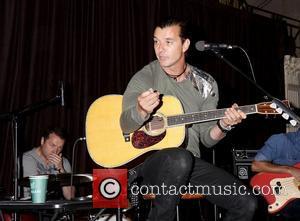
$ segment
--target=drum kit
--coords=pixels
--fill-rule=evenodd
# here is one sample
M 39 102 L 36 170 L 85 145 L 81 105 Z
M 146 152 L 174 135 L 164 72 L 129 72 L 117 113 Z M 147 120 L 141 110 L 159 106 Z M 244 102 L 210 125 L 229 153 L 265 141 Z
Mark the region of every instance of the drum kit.
M 49 174 L 48 183 L 48 193 L 54 192 L 64 186 L 75 186 L 76 188 L 83 187 L 91 187 L 93 179 L 93 176 L 90 174 L 76 174 L 66 173 L 62 173 L 60 174 Z M 19 185 L 22 187 L 30 187 L 30 184 L 29 177 L 25 177 L 21 179 L 20 178 Z M 82 196 L 73 198 L 72 200 L 81 200 L 92 199 L 91 195 L 86 195 L 88 196 Z
M 93 180 L 93 176 L 90 174 L 73 174 L 73 175 L 70 173 L 62 173 L 60 174 L 55 174 L 57 175 L 51 174 L 49 174 L 48 183 L 48 188 L 50 188 L 54 186 L 70 186 L 72 181 L 72 185 L 76 186 L 81 185 L 90 184 Z M 29 177 L 24 177 L 26 178 L 22 178 L 19 182 L 20 186 L 26 187 L 30 187 Z M 73 181 L 71 180 L 72 178 L 73 180 Z
M 61 174 L 55 174 L 57 175 L 50 174 L 48 180 L 48 192 L 52 192 L 64 186 L 70 186 L 72 185 L 76 187 L 76 188 L 81 187 L 86 187 L 90 185 L 92 185 L 93 177 L 91 174 L 79 174 L 63 173 Z M 96 215 L 90 215 L 92 218 L 87 220 L 104 221 L 115 221 L 117 220 L 116 216 L 117 215 L 104 213 L 104 214 L 100 213 L 102 214 L 97 217 L 94 216 Z M 19 185 L 23 187 L 30 187 L 30 184 L 29 177 L 26 177 L 19 180 Z M 90 200 L 92 199 L 92 195 L 88 195 L 86 196 L 82 196 L 73 198 L 72 200 L 82 201 L 86 200 Z M 132 220 L 124 215 L 123 215 L 121 219 L 121 221 L 130 221 Z M 64 220 L 69 220 L 68 218 Z

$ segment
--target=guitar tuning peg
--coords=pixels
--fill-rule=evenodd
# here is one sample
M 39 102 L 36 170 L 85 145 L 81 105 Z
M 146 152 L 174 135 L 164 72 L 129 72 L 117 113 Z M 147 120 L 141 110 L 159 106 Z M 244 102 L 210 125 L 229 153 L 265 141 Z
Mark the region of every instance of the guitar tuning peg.
M 275 103 L 271 103 L 270 106 L 271 108 L 276 109 L 277 105 Z
M 296 121 L 292 119 L 291 121 L 290 119 L 290 123 L 292 126 L 296 126 L 297 124 L 297 122 Z
M 290 116 L 286 113 L 283 113 L 282 116 L 286 121 L 289 117 Z
M 276 111 L 280 114 L 282 114 L 283 110 L 280 108 L 276 108 Z

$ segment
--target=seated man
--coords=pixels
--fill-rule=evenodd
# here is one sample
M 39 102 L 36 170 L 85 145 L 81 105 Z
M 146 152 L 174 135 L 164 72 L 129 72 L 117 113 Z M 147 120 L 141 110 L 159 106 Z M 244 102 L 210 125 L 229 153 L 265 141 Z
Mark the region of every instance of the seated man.
M 65 132 L 60 128 L 53 128 L 48 128 L 44 133 L 41 138 L 41 142 L 40 146 L 33 149 L 24 153 L 22 159 L 23 173 L 23 177 L 27 177 L 32 175 L 45 174 L 52 174 L 56 175 L 60 173 L 71 173 L 71 167 L 69 161 L 64 157 L 62 155 L 63 146 L 64 146 L 66 138 Z M 69 186 L 63 186 L 62 191 L 64 198 L 69 200 L 74 197 L 74 189 Z M 24 196 L 26 197 L 30 196 L 30 188 L 24 188 Z
M 218 121 L 195 123 L 186 128 L 186 138 L 181 148 L 166 148 L 156 152 L 146 159 L 137 172 L 137 177 L 142 180 L 142 184 L 158 187 L 161 191 L 164 187 L 177 189 L 176 193 L 157 194 L 148 217 L 148 221 L 174 221 L 176 208 L 180 200 L 180 194 L 178 190 L 182 187 L 190 185 L 195 189 L 203 187 L 209 189 L 197 192 L 206 195 L 206 199 L 228 211 L 224 220 L 231 221 L 251 221 L 256 208 L 256 199 L 250 194 L 226 194 L 222 191 L 227 187 L 239 188 L 243 189 L 243 184 L 227 172 L 208 163 L 201 159 L 200 149 L 213 146 L 223 139 L 233 126 L 240 123 L 246 117 L 245 113 L 238 109 L 237 103 L 225 110 L 224 117 Z M 153 45 L 157 60 L 150 63 L 134 75 L 130 81 L 123 96 L 122 113 L 120 120 L 122 131 L 126 134 L 131 133 L 137 130 L 152 118 L 158 108 L 163 105 L 162 95 L 170 95 L 178 98 L 183 106 L 184 113 L 196 113 L 202 111 L 216 109 L 219 98 L 217 83 L 211 75 L 187 63 L 186 56 L 191 43 L 187 23 L 176 19 L 170 19 L 162 22 L 155 27 L 153 35 Z M 213 192 L 216 187 L 221 189 L 219 193 Z M 172 106 L 166 107 L 172 110 Z M 244 187 L 245 192 L 249 191 Z
M 266 141 L 264 146 L 259 150 L 252 163 L 252 171 L 258 172 L 281 173 L 287 173 L 292 175 L 296 180 L 300 181 L 300 169 L 294 167 L 294 165 L 300 162 L 300 129 L 295 132 L 277 134 L 272 136 Z M 281 212 L 284 216 L 289 217 L 300 217 L 300 200 L 298 199 L 289 203 Z

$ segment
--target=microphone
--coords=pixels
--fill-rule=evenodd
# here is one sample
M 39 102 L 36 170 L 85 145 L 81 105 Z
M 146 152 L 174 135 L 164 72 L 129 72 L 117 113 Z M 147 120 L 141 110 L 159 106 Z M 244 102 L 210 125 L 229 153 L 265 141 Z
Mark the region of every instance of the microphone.
M 62 107 L 65 106 L 64 93 L 64 85 L 62 81 L 60 83 L 60 103 Z
M 200 41 L 196 42 L 195 46 L 198 51 L 212 50 L 223 49 L 233 49 L 239 47 L 235 45 L 231 45 L 220 43 L 222 44 L 211 43 L 207 43 L 204 41 Z

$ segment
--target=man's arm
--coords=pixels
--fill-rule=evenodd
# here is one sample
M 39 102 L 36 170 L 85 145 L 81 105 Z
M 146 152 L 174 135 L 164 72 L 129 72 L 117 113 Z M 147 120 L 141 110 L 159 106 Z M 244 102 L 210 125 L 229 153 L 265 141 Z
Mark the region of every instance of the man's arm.
M 155 108 L 159 105 L 160 101 L 159 96 L 159 92 L 154 91 L 151 87 L 150 89 L 144 92 L 137 96 L 137 98 L 133 98 L 134 100 L 134 106 L 127 110 L 122 112 L 120 120 L 120 124 L 123 132 L 128 133 L 130 133 L 136 130 L 148 119 Z M 123 98 L 123 104 L 125 99 L 126 98 Z
M 289 166 L 277 165 L 270 162 L 264 161 L 258 161 L 254 160 L 251 165 L 251 167 L 252 171 L 256 172 L 260 172 L 279 173 L 286 173 L 290 174 L 300 181 L 300 169 L 294 168 L 296 167 Z
M 251 167 L 252 171 L 257 172 L 261 172 L 278 173 L 290 173 L 290 166 L 283 166 L 274 164 L 270 162 L 264 161 L 258 161 L 254 160 L 251 165 Z
M 73 186 L 66 186 L 62 187 L 62 189 L 63 195 L 65 199 L 70 200 L 75 197 L 75 187 Z M 63 158 L 63 166 L 61 170 L 60 169 L 60 173 L 71 173 L 71 166 L 69 162 L 66 158 Z
M 73 198 L 74 198 L 75 194 L 75 187 L 73 186 L 64 186 L 63 188 L 62 186 L 63 195 L 65 199 L 70 200 Z
M 222 131 L 223 130 L 227 128 L 231 128 L 233 126 L 242 122 L 242 120 L 246 118 L 246 114 L 242 111 L 238 109 L 238 105 L 237 104 L 233 104 L 231 107 L 226 109 L 225 114 L 225 118 L 220 119 L 219 121 L 219 125 L 216 125 L 211 129 L 210 134 L 211 138 L 215 140 L 220 140 L 227 134 Z
M 36 161 L 32 156 L 23 154 L 22 164 L 23 170 L 23 177 L 28 177 L 33 175 L 37 175 L 38 173 L 37 169 L 37 165 Z
M 70 173 L 71 171 L 71 167 L 69 162 L 66 158 L 62 157 L 62 156 L 61 152 L 60 154 L 51 154 L 49 158 L 49 161 L 54 164 L 59 173 Z M 63 195 L 65 199 L 69 200 L 75 197 L 75 187 L 73 186 L 63 186 L 62 189 Z
M 216 122 L 217 121 L 211 122 L 209 122 L 201 123 L 200 132 L 200 139 L 202 144 L 206 147 L 212 147 L 222 139 L 225 137 L 226 133 L 220 129 L 220 126 L 224 129 L 228 128 L 233 125 L 240 123 L 242 120 L 246 118 L 246 115 L 240 110 L 238 110 L 238 106 L 237 104 L 233 104 L 230 108 L 227 108 L 224 114 L 225 118 L 219 120 L 219 127 Z M 202 110 L 213 110 L 217 108 L 219 99 L 219 92 L 217 82 L 213 79 L 211 78 L 212 85 L 212 89 L 210 90 L 214 93 L 210 93 L 204 103 L 203 102 Z
M 272 162 L 276 159 L 284 159 L 286 158 L 284 149 L 285 145 L 286 137 L 284 134 L 275 134 L 268 138 L 264 145 L 257 153 L 251 166 L 252 171 L 257 172 L 281 173 L 286 173 L 290 174 L 296 178 L 298 180 L 300 180 L 300 169 L 298 169 L 292 166 L 284 165 L 279 165 Z
M 36 162 L 34 158 L 28 155 L 23 154 L 22 159 L 23 157 L 22 161 L 23 177 L 29 177 L 29 176 L 38 174 L 37 170 L 37 166 Z M 31 193 L 30 192 L 30 188 L 28 187 L 24 187 L 23 190 L 23 197 L 28 198 L 26 197 L 30 197 Z
M 144 92 L 153 86 L 150 82 L 154 83 L 153 82 L 152 75 L 147 68 L 145 71 L 144 69 L 139 72 L 133 76 L 128 85 L 124 93 L 122 103 L 122 113 L 120 117 L 120 124 L 121 128 L 124 133 L 131 133 L 135 131 L 141 127 L 146 120 L 148 120 L 149 115 L 144 111 L 146 110 L 141 110 L 141 106 L 138 105 L 138 97 Z
M 63 186 L 62 189 L 63 195 L 65 199 L 70 200 L 75 197 L 75 187 L 73 186 Z M 66 170 L 63 168 L 64 169 L 60 170 L 60 173 L 66 173 Z

